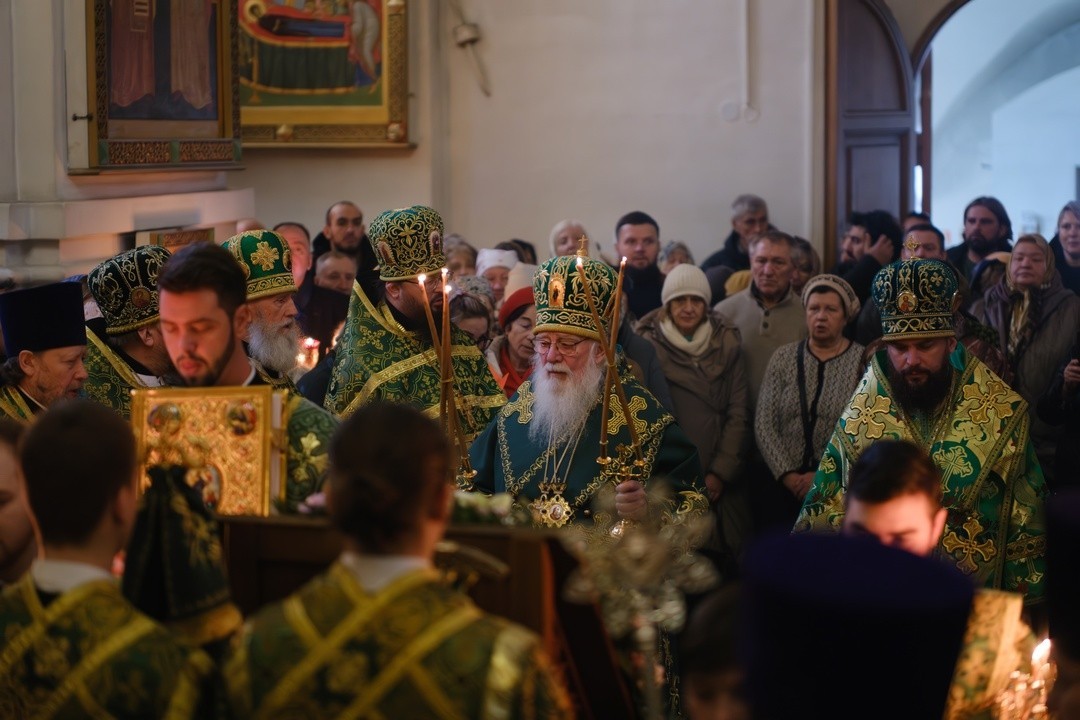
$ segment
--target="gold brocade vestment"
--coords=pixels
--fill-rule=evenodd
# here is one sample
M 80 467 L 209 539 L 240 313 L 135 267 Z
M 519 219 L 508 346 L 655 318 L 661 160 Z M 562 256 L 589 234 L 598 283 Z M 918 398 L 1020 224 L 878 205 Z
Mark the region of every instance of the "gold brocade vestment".
M 502 619 L 485 615 L 467 597 L 445 586 L 431 571 L 417 570 L 404 574 L 376 593 L 367 593 L 343 564 L 339 563 L 281 603 L 266 608 L 247 623 L 238 648 L 226 665 L 226 680 L 234 712 L 240 717 L 497 718 L 572 718 L 568 701 L 540 650 L 537 636 Z

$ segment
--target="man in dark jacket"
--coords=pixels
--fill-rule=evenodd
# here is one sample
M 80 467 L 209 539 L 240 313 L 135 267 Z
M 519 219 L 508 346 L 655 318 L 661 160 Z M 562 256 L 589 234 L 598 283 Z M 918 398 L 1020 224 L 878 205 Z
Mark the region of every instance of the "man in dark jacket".
M 998 199 L 988 196 L 979 196 L 969 203 L 964 212 L 964 220 L 963 243 L 947 250 L 948 261 L 961 272 L 966 279 L 971 281 L 975 266 L 993 252 L 999 251 L 1010 252 L 1013 233 L 1010 219 L 1003 205 Z M 969 302 L 973 302 L 979 298 L 971 298 Z
M 763 199 L 753 194 L 742 194 L 737 197 L 732 205 L 732 230 L 724 242 L 722 249 L 709 256 L 701 265 L 702 271 L 718 266 L 725 266 L 734 271 L 750 269 L 748 249 L 750 238 L 770 228 L 767 205 Z
M 843 278 L 852 287 L 862 304 L 869 298 L 870 286 L 877 272 L 900 256 L 902 244 L 902 230 L 897 220 L 886 210 L 874 210 L 869 212 L 856 211 L 852 213 L 847 231 L 841 241 L 840 258 L 831 272 Z
M 664 277 L 657 264 L 657 260 L 660 248 L 658 223 L 649 214 L 639 211 L 633 211 L 621 217 L 616 224 L 615 235 L 615 250 L 618 255 L 627 259 L 625 273 L 629 282 L 626 286 L 630 311 L 638 319 L 661 305 L 660 295 Z

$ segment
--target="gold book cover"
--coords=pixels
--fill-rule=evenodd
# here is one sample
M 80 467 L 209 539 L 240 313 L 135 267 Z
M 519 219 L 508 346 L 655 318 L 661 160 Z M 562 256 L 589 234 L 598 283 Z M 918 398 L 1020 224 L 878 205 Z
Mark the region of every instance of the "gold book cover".
M 284 395 L 268 386 L 213 388 L 148 388 L 132 390 L 132 422 L 144 471 L 140 488 L 150 483 L 145 470 L 158 464 L 182 464 L 188 468 L 187 482 L 201 492 L 208 507 L 217 514 L 267 516 L 275 512 L 274 501 L 282 498 L 286 459 L 282 441 Z

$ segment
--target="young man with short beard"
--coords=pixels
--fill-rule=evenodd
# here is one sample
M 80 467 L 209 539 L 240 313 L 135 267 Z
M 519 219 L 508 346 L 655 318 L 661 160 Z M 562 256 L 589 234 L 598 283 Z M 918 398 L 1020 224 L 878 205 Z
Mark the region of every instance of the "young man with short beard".
M 1042 471 L 1030 442 L 1026 402 L 956 340 L 953 309 L 957 283 L 953 270 L 939 260 L 908 259 L 891 264 L 880 271 L 873 282 L 873 298 L 880 310 L 885 349 L 875 354 L 840 419 L 823 456 L 796 525 L 796 530 L 839 530 L 845 515 L 844 499 L 852 466 L 873 443 L 882 439 L 908 440 L 927 452 L 941 471 L 944 504 L 949 510 L 940 551 L 981 586 L 1021 593 L 1030 604 L 1041 600 L 1044 592 L 1045 556 L 1043 501 L 1047 491 Z
M 167 349 L 183 384 L 194 387 L 268 385 L 244 350 L 242 339 L 247 334 L 254 312 L 248 299 L 250 292 L 241 267 L 227 250 L 210 244 L 196 244 L 181 249 L 168 260 L 158 278 L 161 329 Z M 283 411 L 287 421 L 287 476 L 285 509 L 291 511 L 320 489 L 325 478 L 328 443 L 338 423 L 329 413 L 294 392 L 286 391 L 288 395 Z M 222 437 L 228 430 L 222 425 Z M 285 270 L 290 285 L 292 279 Z
M 965 209 L 964 218 L 963 243 L 947 250 L 947 259 L 970 283 L 974 269 L 978 263 L 992 253 L 997 251 L 1010 252 L 1013 233 L 1010 219 L 1002 203 L 996 198 L 989 196 L 980 196 L 971 201 Z M 979 298 L 971 298 L 972 302 Z
M 473 445 L 470 454 L 475 471 L 474 487 L 485 492 L 507 492 L 531 508 L 536 526 L 560 527 L 571 521 L 590 522 L 593 518 L 592 500 L 608 479 L 599 463 L 603 384 L 607 363 L 599 341 L 602 333 L 608 337 L 616 275 L 609 265 L 586 257 L 580 258 L 598 313 L 602 316 L 601 327 L 595 324 L 576 264 L 579 258 L 561 255 L 542 264 L 534 276 L 536 311 L 534 371 Z M 702 474 L 696 448 L 655 398 L 634 378 L 620 350 L 616 362 L 639 440 L 644 461 L 639 479 L 626 479 L 615 485 L 615 519 L 671 521 L 676 512 L 703 512 L 709 508 L 700 484 Z M 634 462 L 631 437 L 617 398 L 610 401 L 607 443 L 608 455 L 628 467 Z M 671 487 L 673 500 L 648 504 L 643 486 L 653 478 L 664 479 Z

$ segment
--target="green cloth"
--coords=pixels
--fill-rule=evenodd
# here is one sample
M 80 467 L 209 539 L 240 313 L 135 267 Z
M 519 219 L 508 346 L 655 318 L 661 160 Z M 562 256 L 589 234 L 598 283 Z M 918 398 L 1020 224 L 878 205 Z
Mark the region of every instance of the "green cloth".
M 541 653 L 539 639 L 530 632 L 499 618 L 485 615 L 467 597 L 446 587 L 428 570 L 409 571 L 375 594 L 368 593 L 342 564 L 337 563 L 284 601 L 264 609 L 248 622 L 234 654 L 226 664 L 225 676 L 235 716 L 257 718 L 321 718 L 342 717 L 421 718 L 559 718 L 571 716 L 568 700 Z
M 156 466 L 147 469 L 152 482 L 143 494 L 127 551 L 122 586 L 123 593 L 139 610 L 170 628 L 176 635 L 191 645 L 203 646 L 226 639 L 240 627 L 242 619 L 232 600 L 226 574 L 218 524 L 205 505 L 201 493 L 185 481 L 186 467 L 175 465 L 167 468 Z
M 286 423 L 288 441 L 285 485 L 286 497 L 284 505 L 281 509 L 285 512 L 295 512 L 299 504 L 311 495 L 320 491 L 325 480 L 328 467 L 328 452 L 330 441 L 339 424 L 336 418 L 322 408 L 298 394 L 289 393 L 285 403 Z
M 470 452 L 472 465 L 477 472 L 472 485 L 478 490 L 490 493 L 508 492 L 518 500 L 532 501 L 538 499 L 546 465 L 554 467 L 556 460 L 563 455 L 564 444 L 554 448 L 530 438 L 529 429 L 535 399 L 531 380 L 526 380 L 499 413 L 496 419 L 473 444 Z M 620 354 L 619 358 L 620 376 L 639 437 L 644 461 L 643 480 L 662 479 L 671 486 L 672 502 L 660 512 L 670 516 L 707 510 L 708 504 L 701 487 L 702 470 L 696 448 L 670 415 L 634 377 Z M 558 471 L 560 480 L 565 479 L 567 486 L 562 495 L 574 511 L 573 520 L 585 520 L 591 514 L 590 501 L 607 480 L 601 473 L 598 461 L 600 450 L 601 404 L 599 399 L 586 421 L 575 449 L 567 450 L 565 463 Z M 608 452 L 615 456 L 620 446 L 631 448 L 631 437 L 616 396 L 612 392 L 608 425 Z
M 81 389 L 88 398 L 113 409 L 126 419 L 131 420 L 131 389 L 145 387 L 129 364 L 91 330 L 87 327 L 87 351 L 84 363 L 88 376 Z
M 213 668 L 210 658 L 200 651 L 182 646 L 166 629 L 129 605 L 114 582 L 107 580 L 88 582 L 56 597 L 45 605 L 29 573 L 0 595 L 0 627 L 4 628 L 0 651 L 0 718 L 32 717 L 59 720 L 104 717 L 133 720 L 137 718 L 202 718 L 213 712 L 208 684 Z
M 295 293 L 297 290 L 291 270 L 292 266 L 291 252 L 285 239 L 278 233 L 268 230 L 254 230 L 240 233 L 231 237 L 220 246 L 231 253 L 244 273 L 246 282 L 246 300 L 250 302 L 263 298 L 285 293 Z
M 34 416 L 38 406 L 28 403 L 16 386 L 6 385 L 0 387 L 0 414 L 21 423 L 28 423 Z
M 327 409 L 344 418 L 361 406 L 376 400 L 409 403 L 435 418 L 439 412 L 440 382 L 438 363 L 434 349 L 415 334 L 406 331 L 393 317 L 384 301 L 374 306 L 358 285 L 354 285 L 344 332 L 339 342 L 325 403 Z M 460 413 L 462 430 L 467 441 L 471 441 L 489 423 L 506 399 L 491 373 L 485 359 L 469 336 L 455 326 L 451 326 L 452 355 L 456 395 L 465 412 Z
M 839 531 L 844 515 L 844 494 L 849 470 L 867 446 L 880 439 L 903 439 L 927 449 L 941 472 L 948 521 L 936 554 L 951 561 L 983 587 L 1021 593 L 1029 603 L 1043 599 L 1046 543 L 1043 504 L 1048 490 L 1028 435 L 1028 410 L 1026 402 L 959 344 L 949 359 L 954 371 L 951 395 L 936 418 L 909 418 L 893 397 L 886 370 L 889 361 L 884 350 L 878 352 L 861 379 L 828 444 L 794 529 Z

